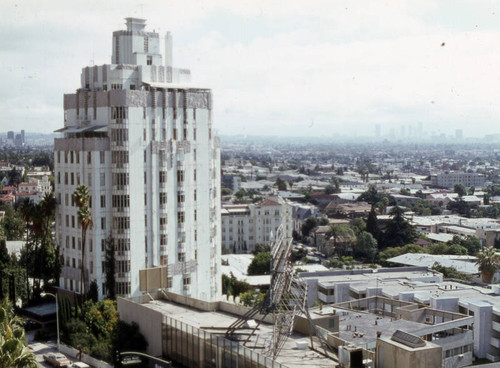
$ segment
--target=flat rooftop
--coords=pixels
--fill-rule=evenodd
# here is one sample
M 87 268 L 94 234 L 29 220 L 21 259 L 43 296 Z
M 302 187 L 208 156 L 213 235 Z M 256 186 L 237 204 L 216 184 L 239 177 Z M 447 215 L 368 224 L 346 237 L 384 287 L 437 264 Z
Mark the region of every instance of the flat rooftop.
M 363 270 L 366 272 L 352 273 L 348 271 L 332 273 L 325 272 L 311 273 L 301 273 L 300 277 L 305 280 L 312 279 L 317 279 L 320 284 L 326 287 L 340 283 L 354 283 L 356 282 L 369 284 L 369 286 L 374 287 L 383 280 L 396 280 L 400 282 L 418 280 L 434 281 L 440 277 L 440 274 L 426 269 L 415 269 L 417 270 L 406 269 L 400 272 L 383 272 L 385 271 L 374 272 L 371 270 Z
M 328 308 L 334 310 L 339 314 L 339 337 L 343 340 L 347 341 L 357 346 L 361 346 L 364 344 L 375 343 L 377 338 L 377 332 L 381 332 L 382 336 L 391 336 L 397 328 L 410 333 L 429 326 L 422 323 L 415 322 L 402 319 L 398 319 L 380 315 L 370 312 L 353 311 L 335 308 Z M 324 312 L 329 309 L 323 307 Z
M 221 311 L 213 312 L 206 312 L 191 308 L 186 306 L 163 300 L 155 300 L 141 305 L 144 307 L 150 308 L 160 312 L 166 316 L 211 333 L 215 335 L 223 335 L 225 332 L 225 328 L 232 324 L 238 317 Z M 290 368 L 299 367 L 332 367 L 335 362 L 310 349 L 300 350 L 296 349 L 296 342 L 301 341 L 305 341 L 310 342 L 309 336 L 293 333 L 287 340 L 276 361 Z M 267 341 L 271 341 L 273 332 L 273 325 L 262 323 L 256 333 L 246 345 L 247 349 L 253 346 L 261 346 L 265 345 Z M 262 354 L 264 349 L 254 349 L 257 353 Z M 249 332 L 252 330 L 237 330 L 241 332 Z

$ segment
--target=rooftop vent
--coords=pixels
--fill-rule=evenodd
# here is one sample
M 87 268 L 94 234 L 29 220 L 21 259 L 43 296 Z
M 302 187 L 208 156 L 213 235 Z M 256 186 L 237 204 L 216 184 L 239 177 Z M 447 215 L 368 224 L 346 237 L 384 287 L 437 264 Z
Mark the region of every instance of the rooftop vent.
M 418 337 L 409 333 L 400 330 L 396 330 L 392 336 L 391 338 L 392 340 L 412 348 L 418 348 L 423 347 L 426 345 L 425 341 Z

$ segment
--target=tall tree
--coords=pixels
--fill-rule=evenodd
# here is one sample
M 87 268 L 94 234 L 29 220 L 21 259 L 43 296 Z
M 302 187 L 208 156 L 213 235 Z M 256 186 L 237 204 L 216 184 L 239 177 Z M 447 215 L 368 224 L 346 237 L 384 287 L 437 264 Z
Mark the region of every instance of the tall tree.
M 116 293 L 115 270 L 116 266 L 115 259 L 114 240 L 111 236 L 106 239 L 105 245 L 106 243 L 105 254 L 105 285 L 108 298 L 113 300 L 116 299 Z
M 381 233 L 379 227 L 376 213 L 374 207 L 372 207 L 369 213 L 366 223 L 366 231 L 370 233 L 379 242 Z
M 477 259 L 475 263 L 479 266 L 478 268 L 481 273 L 483 283 L 488 283 L 488 284 L 492 282 L 493 277 L 500 267 L 500 257 L 496 255 L 496 250 L 492 247 L 485 247 L 480 251 L 476 255 Z
M 396 247 L 408 244 L 413 242 L 417 236 L 415 228 L 403 217 L 403 210 L 399 206 L 395 206 L 391 211 L 392 219 L 388 223 L 384 234 L 385 242 L 385 246 Z
M 76 204 L 79 208 L 77 213 L 78 221 L 81 227 L 82 231 L 81 259 L 81 291 L 84 301 L 86 297 L 86 281 L 85 274 L 86 266 L 85 262 L 86 244 L 86 235 L 88 228 L 93 225 L 91 212 L 88 206 L 90 199 L 90 195 L 88 189 L 85 185 L 81 184 L 82 185 L 78 185 L 73 194 L 73 198 Z
M 459 183 L 454 185 L 454 192 L 458 194 L 459 197 L 463 197 L 463 196 L 467 195 L 467 191 L 466 187 L 462 184 Z

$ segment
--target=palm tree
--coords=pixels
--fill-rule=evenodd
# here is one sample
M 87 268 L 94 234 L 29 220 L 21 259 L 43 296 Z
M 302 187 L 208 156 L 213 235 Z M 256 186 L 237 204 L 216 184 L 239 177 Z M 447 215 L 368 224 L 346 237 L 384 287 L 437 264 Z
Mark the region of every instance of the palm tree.
M 81 249 L 82 253 L 81 260 L 81 284 L 83 299 L 85 299 L 86 290 L 85 279 L 85 255 L 86 233 L 88 228 L 93 225 L 91 212 L 88 206 L 90 199 L 90 195 L 87 187 L 84 184 L 77 186 L 73 195 L 74 202 L 79 208 L 77 213 L 78 217 L 78 221 L 81 227 L 82 231 L 82 244 Z
M 500 257 L 495 253 L 495 248 L 491 247 L 485 247 L 480 251 L 476 255 L 477 259 L 475 264 L 479 266 L 478 268 L 481 273 L 483 283 L 488 283 L 488 284 L 492 282 L 493 277 L 500 267 Z
M 25 346 L 26 341 L 25 336 L 25 332 L 22 326 L 22 320 L 18 317 L 14 315 L 12 306 L 6 299 L 0 307 L 0 368 L 22 368 L 26 367 L 31 368 L 35 368 L 38 366 L 35 355 Z

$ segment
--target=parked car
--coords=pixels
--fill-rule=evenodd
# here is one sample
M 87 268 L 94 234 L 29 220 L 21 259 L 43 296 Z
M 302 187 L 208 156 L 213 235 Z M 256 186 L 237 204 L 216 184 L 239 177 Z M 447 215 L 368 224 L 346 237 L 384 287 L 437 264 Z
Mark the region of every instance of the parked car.
M 43 357 L 44 361 L 51 365 L 55 367 L 69 367 L 71 363 L 71 362 L 65 355 L 58 353 L 48 353 L 50 354 L 43 355 Z
M 74 362 L 71 366 L 71 368 L 89 368 L 91 367 L 87 364 L 82 362 Z

